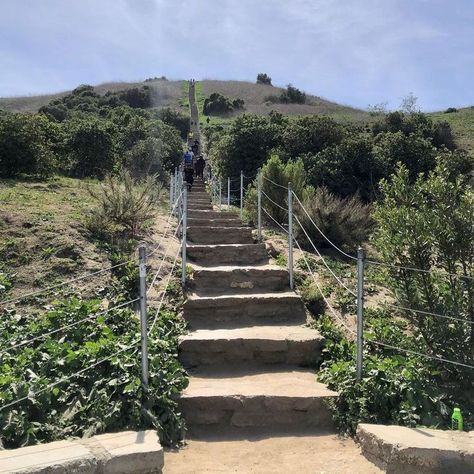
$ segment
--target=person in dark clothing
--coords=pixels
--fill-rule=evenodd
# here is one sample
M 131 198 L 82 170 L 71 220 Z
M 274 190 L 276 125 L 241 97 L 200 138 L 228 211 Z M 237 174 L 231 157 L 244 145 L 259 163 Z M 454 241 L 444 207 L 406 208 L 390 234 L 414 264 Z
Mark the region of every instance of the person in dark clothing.
M 205 166 L 205 161 L 202 155 L 200 155 L 196 162 L 195 166 L 196 172 L 196 177 L 201 177 L 199 178 L 204 179 L 203 176 L 203 174 Z
M 188 191 L 191 191 L 192 186 L 194 182 L 194 170 L 191 168 L 185 168 L 184 171 L 184 176 L 188 187 Z

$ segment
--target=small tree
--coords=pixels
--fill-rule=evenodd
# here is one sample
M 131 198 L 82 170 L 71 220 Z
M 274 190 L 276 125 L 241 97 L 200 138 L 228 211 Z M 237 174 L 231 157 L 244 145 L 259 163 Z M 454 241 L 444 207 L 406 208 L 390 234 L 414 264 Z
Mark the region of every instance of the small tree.
M 306 94 L 290 84 L 289 83 L 286 90 L 283 90 L 280 95 L 280 101 L 284 103 L 295 103 L 304 104 L 306 101 Z
M 400 109 L 403 112 L 409 114 L 420 112 L 420 109 L 418 105 L 417 106 L 418 98 L 411 92 L 404 97 L 403 97 L 401 102 Z
M 469 364 L 474 364 L 474 263 L 474 192 L 466 182 L 466 178 L 455 174 L 444 161 L 447 157 L 443 155 L 438 158 L 436 169 L 426 178 L 421 177 L 412 185 L 407 167 L 401 166 L 391 181 L 382 181 L 383 200 L 376 207 L 375 213 L 376 227 L 374 242 L 384 261 L 404 267 L 421 269 L 421 272 L 396 268 L 390 269 L 390 285 L 400 306 L 448 316 L 456 317 L 458 322 L 427 314 L 405 311 L 404 315 L 412 321 L 428 352 L 437 357 L 441 356 L 454 361 Z M 455 366 L 446 363 L 443 368 L 450 371 L 460 370 Z M 458 378 L 456 382 L 461 382 L 462 378 Z
M 256 84 L 261 84 L 272 85 L 272 80 L 270 76 L 269 76 L 265 73 L 259 73 L 257 76 Z

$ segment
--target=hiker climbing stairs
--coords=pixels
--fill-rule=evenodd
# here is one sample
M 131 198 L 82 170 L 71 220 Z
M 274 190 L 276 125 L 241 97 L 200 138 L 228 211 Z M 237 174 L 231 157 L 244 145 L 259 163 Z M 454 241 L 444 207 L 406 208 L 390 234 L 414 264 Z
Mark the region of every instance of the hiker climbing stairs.
M 194 274 L 188 284 L 184 315 L 190 332 L 180 338 L 179 349 L 180 359 L 190 376 L 189 385 L 180 397 L 180 407 L 189 427 L 202 426 L 242 427 L 247 426 L 303 426 L 326 427 L 332 424 L 324 400 L 338 395 L 316 381 L 314 370 L 308 368 L 320 359 L 323 339 L 317 331 L 305 326 L 306 314 L 301 298 L 289 288 L 288 270 L 270 264 L 265 245 L 254 241 L 251 228 L 244 225 L 236 214 L 226 211 L 220 212 L 214 209 L 203 182 L 197 182 L 188 195 L 187 255 Z

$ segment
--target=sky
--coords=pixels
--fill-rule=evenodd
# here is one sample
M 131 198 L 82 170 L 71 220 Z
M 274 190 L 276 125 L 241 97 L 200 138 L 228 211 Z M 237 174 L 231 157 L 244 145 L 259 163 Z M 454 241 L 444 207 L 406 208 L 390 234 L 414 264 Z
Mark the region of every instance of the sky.
M 274 85 L 292 84 L 308 93 L 341 103 L 362 108 L 387 101 L 389 109 L 396 109 L 407 94 L 412 93 L 418 98 L 418 106 L 427 111 L 474 105 L 474 0 L 0 0 L 0 96 L 33 95 L 68 90 L 82 83 L 93 84 L 118 80 L 131 81 L 164 75 L 170 79 L 229 79 L 254 81 L 258 72 L 265 72 L 272 77 Z

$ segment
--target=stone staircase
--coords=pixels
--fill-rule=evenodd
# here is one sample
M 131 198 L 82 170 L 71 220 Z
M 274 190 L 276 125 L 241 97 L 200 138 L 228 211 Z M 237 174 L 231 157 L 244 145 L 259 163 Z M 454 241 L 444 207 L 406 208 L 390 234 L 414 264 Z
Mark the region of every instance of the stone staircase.
M 189 385 L 180 397 L 180 407 L 189 427 L 199 426 L 224 427 L 282 426 L 326 428 L 332 424 L 324 400 L 338 395 L 316 381 L 314 370 L 307 368 L 319 360 L 323 341 L 318 332 L 305 326 L 306 316 L 303 304 L 299 296 L 288 287 L 288 270 L 270 264 L 264 244 L 254 242 L 250 228 L 243 225 L 235 213 L 214 211 L 203 183 L 197 182 L 188 196 L 188 259 L 193 268 L 193 278 L 189 281 L 184 313 L 190 332 L 180 338 L 179 349 L 180 359 L 190 376 Z

